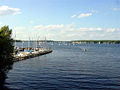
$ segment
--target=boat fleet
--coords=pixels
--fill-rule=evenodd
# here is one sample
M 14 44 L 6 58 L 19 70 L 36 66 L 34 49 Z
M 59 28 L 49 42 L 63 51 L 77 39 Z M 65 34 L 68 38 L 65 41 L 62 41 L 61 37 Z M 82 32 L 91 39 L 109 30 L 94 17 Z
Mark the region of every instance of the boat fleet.
M 35 42 L 33 42 L 32 43 L 33 45 L 35 47 L 31 47 L 30 45 L 30 41 L 28 41 L 28 47 L 24 48 L 23 42 L 20 43 L 22 43 L 22 47 L 17 47 L 16 45 L 16 41 L 15 43 L 14 50 L 14 54 L 13 55 L 15 59 L 15 61 L 17 61 L 29 58 L 34 57 L 45 54 L 52 52 L 52 50 L 48 49 L 47 50 L 46 44 L 46 40 L 44 43 L 44 48 L 40 45 L 40 41 L 38 46 L 38 40 L 37 42 L 36 40 L 36 44 L 37 45 L 33 44 L 34 43 L 35 43 Z

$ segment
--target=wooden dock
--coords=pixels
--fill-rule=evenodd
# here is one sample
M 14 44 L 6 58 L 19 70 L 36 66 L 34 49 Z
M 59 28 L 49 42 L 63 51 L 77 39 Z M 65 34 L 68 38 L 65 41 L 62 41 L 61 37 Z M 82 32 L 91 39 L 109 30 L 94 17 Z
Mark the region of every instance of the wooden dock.
M 47 54 L 52 52 L 53 51 L 49 49 L 41 52 L 35 53 L 34 53 L 23 56 L 14 56 L 13 62 L 14 61 L 15 62 L 27 59 L 37 57 L 38 56 Z

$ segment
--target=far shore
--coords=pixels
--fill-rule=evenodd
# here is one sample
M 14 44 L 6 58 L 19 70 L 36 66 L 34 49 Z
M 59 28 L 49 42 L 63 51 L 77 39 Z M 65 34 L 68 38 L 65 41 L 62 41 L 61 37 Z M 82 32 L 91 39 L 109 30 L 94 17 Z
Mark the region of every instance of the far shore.
M 62 43 L 77 43 L 78 44 L 83 43 L 87 43 L 100 44 L 120 44 L 120 40 L 78 40 L 64 41 L 58 41 L 50 40 L 46 40 L 46 42 L 54 42 L 58 43 L 56 42 L 60 43 L 64 42 Z M 29 40 L 16 40 L 16 42 L 27 42 Z M 31 42 L 36 41 L 41 42 L 45 42 L 45 40 L 31 40 Z

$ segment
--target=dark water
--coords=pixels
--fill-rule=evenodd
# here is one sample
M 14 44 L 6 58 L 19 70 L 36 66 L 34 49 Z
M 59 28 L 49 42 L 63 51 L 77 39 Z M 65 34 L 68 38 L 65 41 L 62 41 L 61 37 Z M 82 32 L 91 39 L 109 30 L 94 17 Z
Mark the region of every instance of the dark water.
M 53 52 L 49 54 L 33 58 L 18 62 L 15 63 L 12 70 L 8 73 L 8 78 L 5 85 L 6 86 L 10 89 L 15 90 L 73 90 L 92 89 L 90 90 L 96 89 L 100 90 L 102 89 L 109 90 L 113 89 L 118 90 L 120 90 L 120 45 L 116 45 L 112 44 L 111 45 L 107 44 L 87 44 L 73 45 L 67 44 L 69 45 L 65 45 L 64 45 L 55 44 L 50 46 L 53 50 Z M 87 50 L 85 53 L 83 50 L 85 47 Z

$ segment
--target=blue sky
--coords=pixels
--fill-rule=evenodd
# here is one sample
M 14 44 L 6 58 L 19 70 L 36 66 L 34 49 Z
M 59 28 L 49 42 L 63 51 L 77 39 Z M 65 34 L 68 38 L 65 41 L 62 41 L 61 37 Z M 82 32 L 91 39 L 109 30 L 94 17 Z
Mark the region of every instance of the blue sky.
M 32 39 L 37 39 L 38 36 L 42 40 L 46 35 L 47 39 L 56 40 L 120 40 L 120 0 L 0 0 L 0 27 L 7 25 L 13 30 L 13 38 L 15 38 L 15 32 L 16 34 L 16 39 L 26 40 L 30 37 Z

